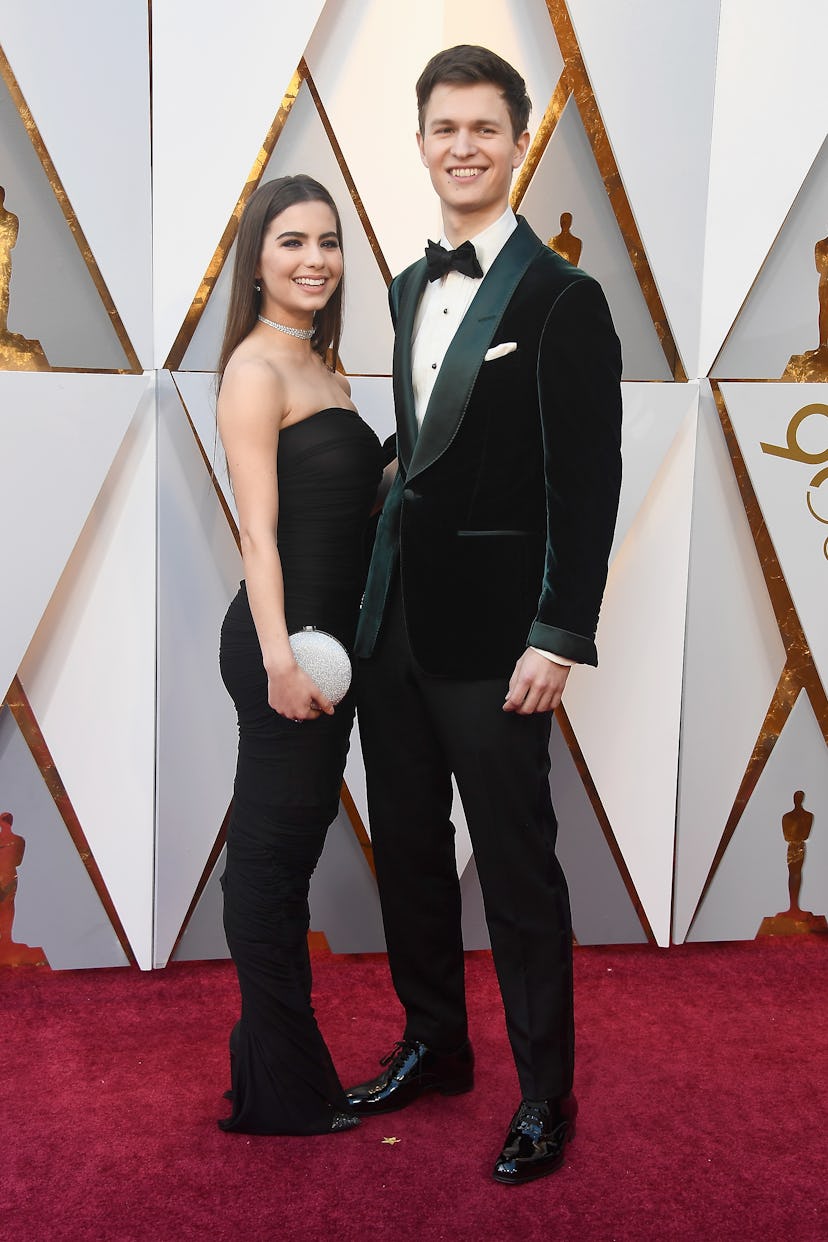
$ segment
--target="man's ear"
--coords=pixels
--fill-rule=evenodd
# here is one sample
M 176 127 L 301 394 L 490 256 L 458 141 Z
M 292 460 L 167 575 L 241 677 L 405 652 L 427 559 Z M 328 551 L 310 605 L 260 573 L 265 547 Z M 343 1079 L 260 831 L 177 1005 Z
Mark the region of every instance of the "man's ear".
M 419 130 L 415 133 L 421 160 L 424 166 L 428 167 L 428 166 L 424 151 L 424 141 L 422 133 Z
M 512 159 L 512 165 L 513 169 L 517 169 L 522 163 L 527 153 L 529 147 L 530 139 L 529 131 L 525 130 L 515 142 L 515 152 Z

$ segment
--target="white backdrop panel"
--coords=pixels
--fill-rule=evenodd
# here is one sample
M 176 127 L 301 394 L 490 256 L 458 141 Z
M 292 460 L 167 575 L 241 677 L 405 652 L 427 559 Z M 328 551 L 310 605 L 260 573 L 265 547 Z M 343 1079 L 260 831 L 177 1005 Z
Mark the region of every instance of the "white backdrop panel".
M 815 264 L 814 245 L 828 234 L 828 144 L 826 140 L 751 291 L 735 325 L 712 370 L 714 376 L 726 378 L 781 378 L 790 357 L 818 346 L 818 272 Z
M 0 40 L 130 338 L 144 367 L 152 366 L 152 263 L 148 8 L 146 0 L 84 0 L 79 4 L 55 4 L 47 0 L 13 0 L 3 6 Z
M 173 379 L 210 466 L 205 466 L 205 471 L 212 471 L 215 481 L 219 486 L 236 524 L 238 520 L 234 497 L 230 486 L 225 457 L 217 431 L 216 416 L 216 376 L 210 372 L 182 372 L 173 372 Z
M 13 942 L 42 950 L 51 969 L 83 968 L 127 965 L 127 958 L 42 775 L 8 708 L 0 708 L 0 800 L 3 810 L 13 814 L 13 831 L 25 841 L 25 855 L 19 867 L 12 936 Z
M 697 404 L 698 384 L 675 384 L 645 385 L 626 382 L 622 384 L 623 412 L 622 435 L 622 485 L 614 538 L 609 560 L 611 564 L 626 538 L 665 459 L 683 420 Z
M 700 311 L 717 40 L 720 0 L 636 0 L 636 4 L 619 4 L 612 0 L 570 0 L 569 8 L 583 57 L 647 254 L 687 375 L 698 375 Z
M 12 680 L 114 458 L 147 381 L 145 377 L 13 373 L 0 373 L 0 460 L 11 465 L 4 475 L 4 502 L 8 513 L 17 515 L 20 525 L 7 524 L 0 539 L 0 580 L 6 585 L 0 656 L 0 684 L 3 694 Z
M 703 383 L 695 472 L 683 705 L 673 932 L 676 943 L 684 940 L 735 797 L 785 662 L 785 655 L 709 385 Z
M 552 136 L 521 204 L 520 211 L 544 241 L 559 232 L 560 214 L 565 211 L 573 215 L 572 232 L 584 242 L 579 265 L 601 282 L 621 341 L 625 379 L 670 379 L 671 375 L 601 177 L 574 99 L 570 99 Z
M 231 799 L 237 747 L 236 719 L 232 702 L 221 681 L 218 664 L 219 633 L 224 614 L 242 576 L 240 556 L 169 373 L 159 373 L 159 457 L 158 744 L 156 858 L 156 965 L 166 964 Z
M 306 52 L 308 64 L 358 190 L 392 273 L 397 273 L 422 253 L 427 234 L 433 237 L 440 231 L 438 206 L 428 176 L 420 161 L 415 140 L 417 122 L 414 84 L 430 56 L 439 49 L 442 36 L 444 6 L 442 0 L 424 0 L 416 6 L 388 4 L 388 0 L 329 0 Z
M 348 371 L 385 373 L 390 371 L 393 340 L 386 285 L 308 88 L 303 84 L 262 178 L 263 183 L 284 175 L 308 173 L 328 189 L 337 205 L 342 223 L 345 260 L 344 328 L 340 352 L 343 364 Z M 229 297 L 236 243 L 231 248 L 183 362 L 184 369 L 211 370 L 217 365 Z
M 721 390 L 765 520 L 823 685 L 828 687 L 828 475 L 824 484 L 813 484 L 828 464 L 828 384 L 768 385 L 722 384 Z M 807 405 L 816 405 L 815 411 L 804 418 L 798 430 L 790 430 L 793 417 Z M 763 450 L 762 444 L 789 449 L 793 456 L 779 456 Z M 810 462 L 797 459 L 801 452 L 813 456 Z
M 545 0 L 502 0 L 497 4 L 482 4 L 477 0 L 445 0 L 442 46 L 435 37 L 429 56 L 445 47 L 461 44 L 478 44 L 492 49 L 516 67 L 524 78 L 532 106 L 529 131 L 534 134 L 544 115 L 546 107 L 564 68 L 563 59 L 557 43 Z M 425 66 L 425 59 L 409 84 L 412 96 L 416 78 Z
M 569 678 L 564 704 L 658 944 L 669 944 L 670 913 L 687 576 L 698 387 L 685 387 L 689 408 L 662 467 L 611 568 L 597 637 L 600 665 L 598 670 L 576 667 Z
M 268 0 L 246 0 L 241 14 L 230 13 L 226 6 L 199 0 L 155 0 L 152 7 L 153 39 L 153 245 L 156 365 L 163 365 L 289 85 L 322 7 L 322 0 L 305 0 L 300 4 L 274 4 Z
M 134 404 L 137 391 L 145 390 L 107 478 L 20 669 L 20 676 L 51 753 L 141 967 L 151 967 L 155 733 L 155 441 L 154 377 L 82 377 L 89 387 L 88 404 L 112 418 L 113 392 Z M 91 437 L 84 437 L 83 452 L 89 451 Z
M 50 366 L 71 368 L 128 369 L 128 361 L 95 283 L 5 82 L 0 81 L 0 133 L 3 159 L 0 174 L 5 192 L 4 210 L 17 217 L 19 231 L 11 253 L 8 330 L 39 342 Z
M 828 131 L 828 97 L 824 76 L 825 47 L 828 42 L 828 8 L 822 0 L 789 0 L 783 11 L 775 0 L 722 0 L 719 40 L 701 316 L 699 374 L 707 374 Z

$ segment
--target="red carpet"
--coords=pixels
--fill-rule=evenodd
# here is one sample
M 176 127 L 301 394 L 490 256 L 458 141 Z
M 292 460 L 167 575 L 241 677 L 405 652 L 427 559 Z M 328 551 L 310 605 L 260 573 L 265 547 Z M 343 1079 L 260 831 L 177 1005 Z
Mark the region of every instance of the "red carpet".
M 675 948 L 581 948 L 576 951 L 579 1131 L 563 1170 L 520 1189 L 496 1185 L 488 1174 L 518 1097 L 489 956 L 478 952 L 467 960 L 471 1017 L 479 1073 L 474 1093 L 453 1099 L 428 1097 L 404 1112 L 366 1122 L 355 1132 L 310 1140 L 223 1135 L 215 1126 L 227 1081 L 225 1041 L 237 1007 L 235 979 L 228 963 L 178 965 L 151 975 L 125 970 L 50 974 L 23 968 L 1 974 L 3 1087 L 0 1093 L 0 1236 L 16 1242 L 172 1242 L 176 1240 L 437 1242 L 444 1239 L 587 1242 L 714 1241 L 826 1242 L 828 1238 L 828 989 L 828 941 L 810 939 Z M 345 1082 L 366 1078 L 400 1033 L 401 1022 L 383 958 L 318 956 L 314 964 L 320 1021 Z

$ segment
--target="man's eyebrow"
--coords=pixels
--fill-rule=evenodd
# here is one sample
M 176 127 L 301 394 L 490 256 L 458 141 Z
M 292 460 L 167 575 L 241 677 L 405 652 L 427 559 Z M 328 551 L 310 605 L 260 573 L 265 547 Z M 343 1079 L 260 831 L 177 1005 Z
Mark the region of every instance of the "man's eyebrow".
M 477 126 L 484 125 L 496 127 L 503 123 L 493 118 L 480 117 L 471 122 L 471 126 Z M 429 127 L 443 125 L 453 125 L 457 123 L 454 118 L 448 117 L 442 118 L 436 117 L 431 119 L 428 122 Z

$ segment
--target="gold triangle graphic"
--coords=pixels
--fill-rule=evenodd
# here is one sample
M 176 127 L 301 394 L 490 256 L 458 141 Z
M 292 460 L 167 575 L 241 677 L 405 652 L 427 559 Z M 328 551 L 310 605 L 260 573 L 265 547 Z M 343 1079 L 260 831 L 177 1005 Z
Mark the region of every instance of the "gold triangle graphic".
M 564 62 L 564 68 L 512 191 L 512 206 L 517 210 L 559 121 L 568 100 L 573 98 L 579 114 L 658 339 L 675 382 L 686 382 L 687 378 L 621 177 L 580 50 L 565 0 L 547 0 L 547 9 Z
M 689 934 L 737 827 L 801 691 L 807 694 L 827 746 L 828 742 L 828 697 L 822 685 L 767 527 L 718 383 L 714 380 L 711 385 L 726 443 L 780 635 L 785 648 L 787 660 L 761 727 L 688 928 Z

